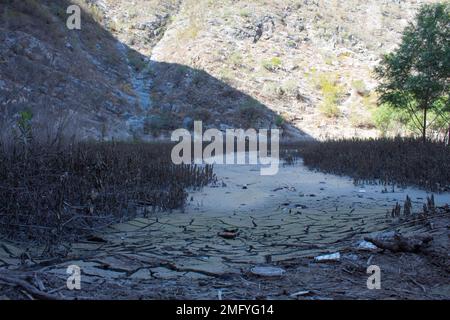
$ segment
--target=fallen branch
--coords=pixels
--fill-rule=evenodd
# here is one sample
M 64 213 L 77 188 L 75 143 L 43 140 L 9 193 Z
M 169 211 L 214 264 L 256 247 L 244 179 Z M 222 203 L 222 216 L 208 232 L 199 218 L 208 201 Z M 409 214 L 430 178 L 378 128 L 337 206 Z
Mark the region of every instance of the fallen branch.
M 433 238 L 431 235 L 427 234 L 409 236 L 409 237 L 404 236 L 397 232 L 386 232 L 388 233 L 383 233 L 372 236 L 365 237 L 365 240 L 370 242 L 382 249 L 387 249 L 393 252 L 417 252 L 419 251 L 430 242 Z
M 174 263 L 168 263 L 170 262 L 161 264 L 161 266 L 173 271 L 180 272 L 192 272 L 202 274 L 211 277 L 223 277 L 229 274 L 230 273 L 220 273 L 212 272 L 204 270 L 192 268 L 185 268 L 176 266 Z
M 15 287 L 19 287 L 32 296 L 38 299 L 45 300 L 60 300 L 61 298 L 57 296 L 49 294 L 38 289 L 31 285 L 27 282 L 21 279 L 14 277 L 9 276 L 2 274 L 0 274 L 0 282 L 1 284 Z

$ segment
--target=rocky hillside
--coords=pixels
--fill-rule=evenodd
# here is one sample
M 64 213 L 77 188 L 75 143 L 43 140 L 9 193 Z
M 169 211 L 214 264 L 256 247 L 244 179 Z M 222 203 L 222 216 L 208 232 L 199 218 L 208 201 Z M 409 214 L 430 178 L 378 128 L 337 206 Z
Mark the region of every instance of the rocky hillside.
M 34 113 L 33 124 L 47 132 L 58 131 L 84 138 L 150 139 L 182 126 L 191 128 L 193 120 L 202 119 L 207 126 L 225 129 L 229 127 L 281 127 L 286 137 L 323 139 L 328 137 L 373 136 L 378 134 L 372 115 L 376 107 L 376 97 L 373 90 L 376 84 L 371 71 L 381 54 L 391 51 L 400 39 L 400 33 L 421 4 L 433 0 L 265 0 L 240 1 L 232 0 L 60 0 L 1 0 L 0 8 L 0 103 L 6 112 L 2 112 L 2 131 L 7 132 L 16 122 L 21 111 L 30 109 Z M 81 30 L 67 30 L 65 9 L 74 2 L 83 8 Z

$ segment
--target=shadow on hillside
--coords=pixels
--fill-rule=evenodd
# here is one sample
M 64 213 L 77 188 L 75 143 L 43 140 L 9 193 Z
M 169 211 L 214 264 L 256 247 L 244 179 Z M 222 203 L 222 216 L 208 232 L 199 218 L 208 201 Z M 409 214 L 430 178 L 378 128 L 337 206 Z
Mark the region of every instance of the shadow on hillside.
M 25 30 L 36 36 L 31 29 L 41 28 L 49 31 L 37 32 L 44 42 L 52 41 L 50 30 L 59 28 L 59 37 L 64 39 L 76 36 L 85 47 L 93 40 L 95 45 L 110 50 L 110 56 L 95 56 L 100 63 L 90 65 L 96 73 L 104 75 L 125 73 L 119 76 L 127 79 L 135 94 L 124 94 L 128 100 L 133 99 L 134 109 L 126 108 L 124 103 L 118 103 L 112 107 L 102 102 L 97 92 L 91 92 L 89 88 L 75 88 L 79 96 L 69 102 L 69 95 L 64 96 L 60 101 L 54 100 L 48 94 L 46 99 L 41 101 L 32 99 L 35 104 L 33 108 L 38 111 L 58 108 L 57 103 L 67 106 L 62 112 L 71 112 L 75 114 L 82 108 L 83 112 L 90 112 L 87 117 L 95 118 L 95 121 L 88 121 L 91 130 L 109 138 L 119 138 L 112 132 L 104 133 L 112 120 L 126 124 L 133 136 L 149 140 L 180 127 L 192 129 L 194 120 L 203 120 L 203 128 L 215 128 L 223 130 L 229 128 L 244 128 L 267 129 L 281 127 L 284 138 L 299 139 L 312 139 L 309 135 L 298 129 L 259 101 L 204 71 L 177 64 L 153 61 L 137 52 L 124 43 L 120 43 L 111 33 L 93 19 L 87 11 L 82 12 L 82 30 L 71 30 L 53 24 L 65 24 L 65 19 L 68 15 L 64 15 L 66 8 L 73 3 L 68 0 L 61 0 L 57 4 L 44 0 L 45 5 L 52 8 L 58 5 L 58 22 L 50 18 L 46 21 L 34 21 L 37 25 L 30 27 L 15 25 L 15 29 L 20 31 Z M 15 83 L 26 83 L 25 79 L 17 82 L 17 78 L 26 78 L 27 72 L 40 73 L 39 66 L 35 64 L 24 74 L 15 73 Z M 85 123 L 74 118 L 70 121 L 75 124 L 76 130 L 81 131 Z M 23 6 L 24 14 L 35 15 L 35 11 Z M 129 62 L 128 76 L 122 65 L 125 59 Z M 18 106 L 11 109 L 17 114 L 22 108 Z M 4 3 L 5 7 L 17 5 L 13 2 Z M 90 78 L 83 78 L 82 82 L 95 82 Z M 39 117 L 51 123 L 51 117 Z M 88 99 L 88 95 L 96 96 L 96 100 Z M 67 73 L 66 78 L 76 76 Z
M 156 119 L 154 125 L 158 128 L 160 124 L 167 130 L 183 127 L 192 130 L 193 120 L 201 120 L 205 128 L 216 128 L 222 130 L 229 128 L 244 128 L 267 129 L 282 128 L 285 137 L 308 140 L 312 138 L 253 97 L 235 88 L 231 85 L 211 75 L 205 71 L 178 64 L 150 61 L 151 71 L 149 88 L 152 98 L 152 107 L 150 111 L 153 115 L 151 119 Z M 171 118 L 169 124 L 164 120 Z

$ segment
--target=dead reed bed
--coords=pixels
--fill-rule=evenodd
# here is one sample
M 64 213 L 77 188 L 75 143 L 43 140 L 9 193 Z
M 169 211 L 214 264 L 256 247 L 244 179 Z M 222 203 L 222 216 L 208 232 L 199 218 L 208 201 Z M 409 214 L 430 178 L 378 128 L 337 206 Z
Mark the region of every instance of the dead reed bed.
M 212 166 L 182 165 L 173 165 L 170 158 L 172 144 L 160 143 L 78 143 L 61 144 L 36 143 L 25 145 L 16 143 L 0 145 L 0 231 L 3 236 L 10 238 L 24 238 L 52 242 L 75 238 L 115 222 L 132 218 L 139 214 L 147 214 L 156 210 L 171 210 L 183 207 L 187 198 L 187 188 L 200 188 L 215 180 Z
M 415 186 L 432 191 L 450 191 L 450 148 L 442 143 L 430 142 L 424 143 L 420 140 L 411 138 L 381 138 L 367 140 L 359 139 L 337 140 L 313 143 L 303 143 L 289 147 L 298 151 L 293 154 L 302 157 L 305 165 L 312 169 L 316 169 L 323 172 L 353 177 L 356 183 L 379 183 L 388 185 Z M 294 157 L 291 152 L 289 157 Z

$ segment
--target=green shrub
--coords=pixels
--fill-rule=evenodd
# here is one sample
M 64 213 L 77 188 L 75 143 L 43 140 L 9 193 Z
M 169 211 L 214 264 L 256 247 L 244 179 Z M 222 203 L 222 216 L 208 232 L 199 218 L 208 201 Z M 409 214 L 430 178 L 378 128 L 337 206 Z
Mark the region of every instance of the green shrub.
M 196 85 L 195 86 L 203 88 L 205 84 L 206 79 L 205 75 L 202 71 L 198 70 L 194 70 L 191 72 L 192 80 L 192 84 Z
M 288 40 L 286 43 L 287 46 L 291 48 L 296 48 L 298 46 L 297 42 L 296 42 L 292 40 Z
M 370 94 L 370 91 L 367 89 L 365 84 L 364 81 L 360 80 L 356 80 L 352 82 L 353 89 L 354 88 L 357 92 L 358 94 L 365 97 L 366 96 Z
M 60 20 L 65 22 L 67 18 L 66 8 L 62 7 L 60 4 L 56 3 L 50 5 L 50 10 L 54 15 L 60 19 Z
M 323 74 L 319 76 L 318 82 L 318 86 L 319 88 L 325 96 L 331 96 L 335 97 L 336 100 L 343 96 L 343 92 L 344 94 L 344 89 L 339 83 L 338 76 L 334 74 L 330 73 L 331 74 Z
M 371 115 L 372 114 L 367 115 L 354 112 L 354 113 L 351 114 L 350 119 L 350 123 L 351 123 L 353 127 L 360 128 L 364 128 L 368 129 L 376 127 L 375 126 L 375 124 Z
M 295 95 L 298 93 L 297 88 L 298 90 L 298 86 L 297 81 L 293 80 L 287 80 L 283 82 L 281 87 L 280 88 L 283 94 L 291 95 Z
M 282 66 L 282 60 L 278 57 L 274 57 L 269 60 L 264 60 L 262 64 L 263 67 L 268 70 L 272 72 L 279 70 Z
M 89 4 L 89 11 L 91 16 L 94 20 L 95 21 L 99 23 L 102 23 L 104 19 L 104 13 L 101 9 L 100 7 L 95 4 Z
M 212 117 L 211 113 L 208 109 L 204 108 L 196 108 L 192 114 L 194 120 L 200 120 L 204 122 L 205 122 L 209 121 Z
M 319 106 L 319 110 L 326 116 L 331 118 L 340 116 L 341 113 L 339 107 L 340 101 L 344 94 L 344 90 L 343 86 L 339 84 L 337 75 L 331 74 L 323 74 L 318 77 L 316 85 L 321 91 L 323 98 L 323 103 Z
M 192 40 L 197 38 L 199 33 L 201 29 L 201 25 L 197 17 L 191 17 L 189 21 L 189 23 L 187 27 L 177 33 L 177 40 L 181 41 L 186 40 Z
M 174 130 L 177 126 L 172 113 L 168 112 L 162 112 L 162 113 L 150 116 L 146 120 L 144 124 L 144 134 L 151 134 L 155 137 L 159 135 L 164 131 Z
M 225 66 L 219 71 L 219 76 L 218 74 L 219 79 L 225 82 L 230 84 L 234 79 L 235 77 L 232 70 L 229 68 Z
M 409 116 L 406 111 L 402 110 L 396 109 L 387 104 L 382 104 L 375 109 L 372 114 L 373 120 L 376 127 L 382 134 L 384 136 L 395 129 L 400 129 L 405 128 L 410 120 Z
M 144 70 L 147 65 L 147 63 L 140 53 L 133 50 L 129 50 L 127 54 L 128 60 L 129 62 L 137 72 L 140 72 Z
M 282 127 L 285 122 L 285 120 L 283 116 L 281 115 L 277 115 L 275 121 L 276 126 L 278 127 Z
M 264 83 L 262 91 L 266 94 L 272 96 L 280 96 L 279 86 L 276 83 L 267 81 L 267 82 Z
M 249 9 L 245 8 L 243 10 L 242 8 L 239 12 L 239 15 L 242 17 L 247 18 L 251 16 L 251 13 Z
M 370 93 L 369 91 L 369 93 L 362 97 L 362 103 L 365 108 L 370 110 L 371 109 L 375 108 L 378 104 L 378 98 L 376 94 L 374 93 Z
M 325 61 L 326 64 L 331 66 L 331 64 L 332 66 L 334 61 L 333 57 L 327 57 L 326 56 Z
M 252 98 L 249 98 L 239 106 L 239 114 L 242 125 L 247 128 L 254 126 L 261 117 L 263 113 L 262 110 L 262 106 L 259 102 Z
M 243 63 L 243 57 L 241 53 L 237 52 L 234 52 L 229 56 L 228 60 L 230 64 L 236 67 L 241 67 Z
M 19 118 L 17 121 L 17 126 L 19 131 L 17 137 L 17 138 L 22 144 L 27 145 L 30 143 L 33 137 L 32 134 L 32 124 L 33 114 L 30 110 L 26 110 L 19 113 Z
M 283 97 L 295 95 L 297 92 L 297 86 L 295 82 L 296 81 L 287 81 L 278 86 L 278 83 L 272 82 L 268 82 L 264 84 L 263 89 L 264 92 L 270 95 L 275 96 L 278 98 L 283 98 Z
M 325 101 L 320 104 L 319 109 L 322 114 L 329 118 L 336 118 L 340 116 L 341 114 L 341 112 L 338 106 L 334 103 L 333 102 L 326 99 Z

